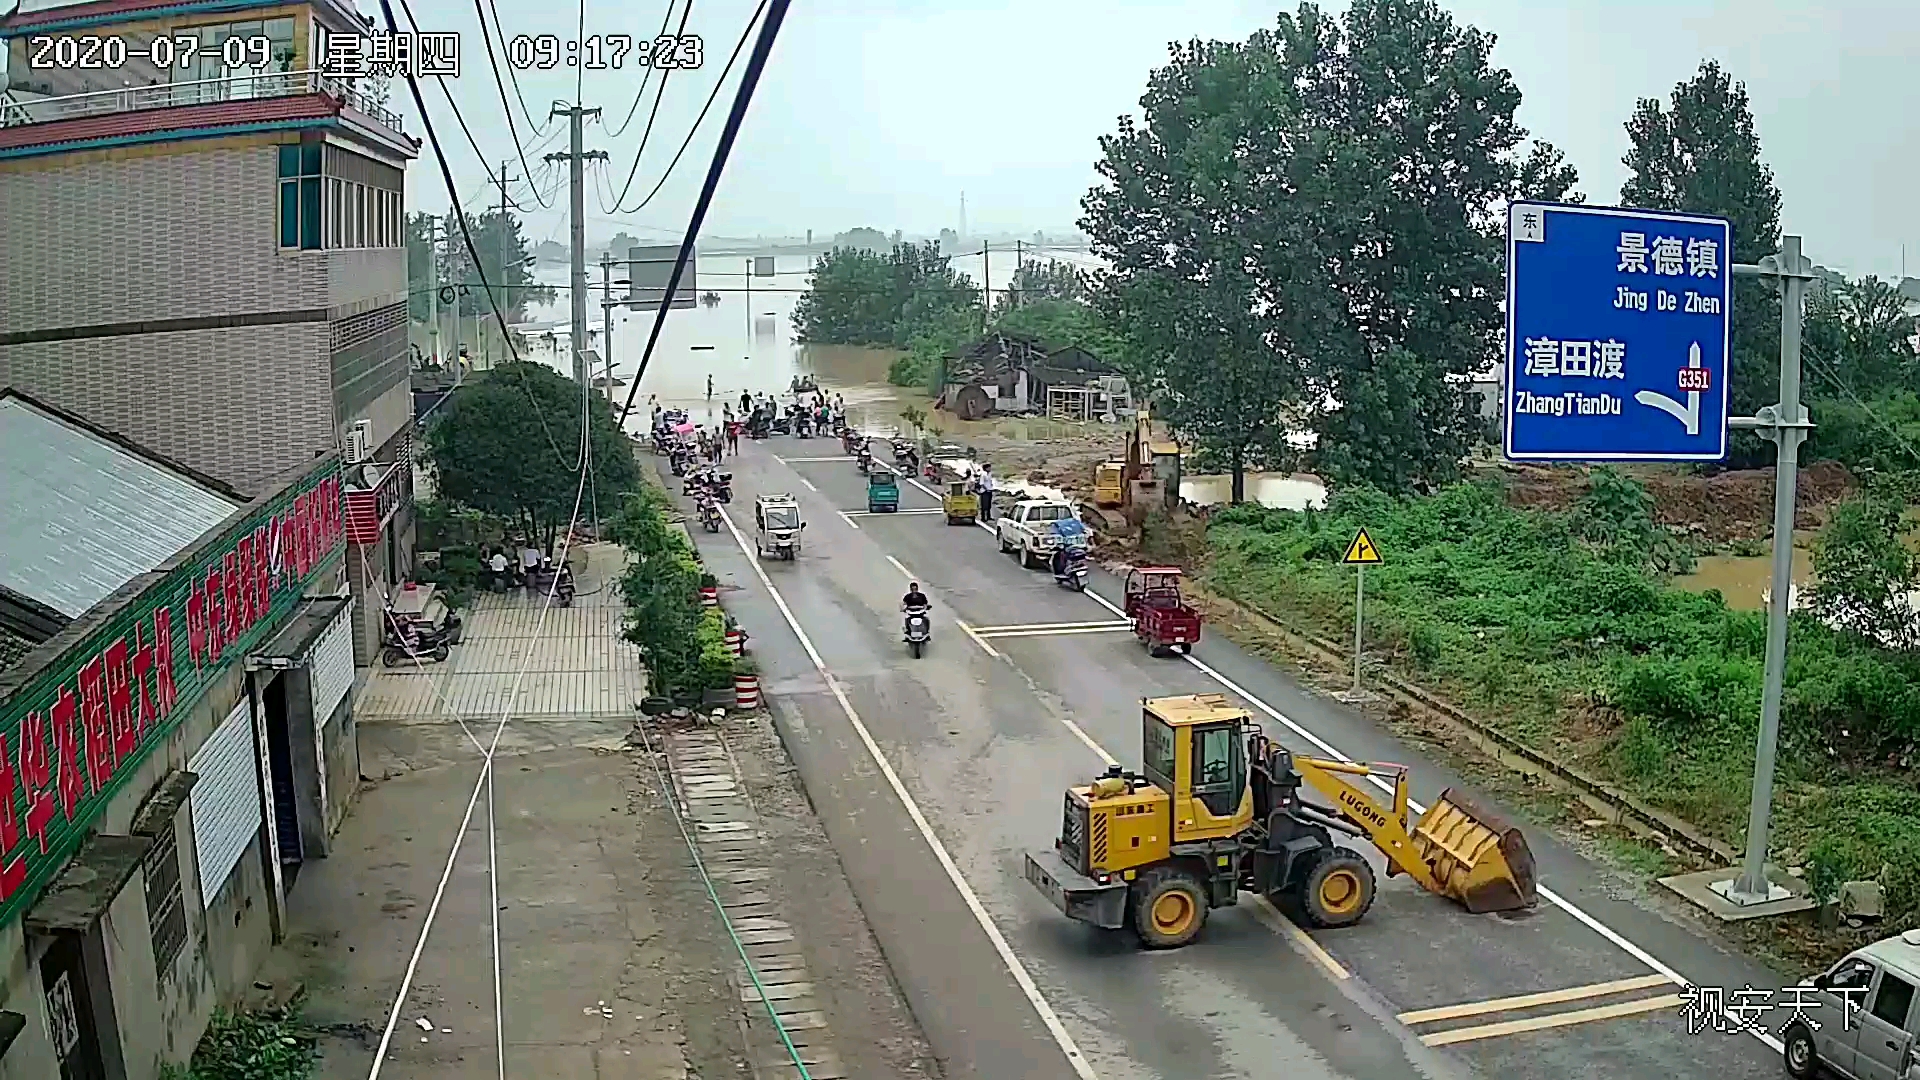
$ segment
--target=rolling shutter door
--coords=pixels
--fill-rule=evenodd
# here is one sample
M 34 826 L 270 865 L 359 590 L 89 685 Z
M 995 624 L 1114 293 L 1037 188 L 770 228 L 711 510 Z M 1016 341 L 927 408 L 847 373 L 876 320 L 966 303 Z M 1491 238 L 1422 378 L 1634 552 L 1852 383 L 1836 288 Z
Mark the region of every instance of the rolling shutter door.
M 210 905 L 261 826 L 261 795 L 255 748 L 256 738 L 250 700 L 244 697 L 189 762 L 189 769 L 200 777 L 190 796 L 202 905 Z
M 351 689 L 355 678 L 353 651 L 353 606 L 350 600 L 315 644 L 310 655 L 310 684 L 315 728 L 324 728 L 343 699 Z

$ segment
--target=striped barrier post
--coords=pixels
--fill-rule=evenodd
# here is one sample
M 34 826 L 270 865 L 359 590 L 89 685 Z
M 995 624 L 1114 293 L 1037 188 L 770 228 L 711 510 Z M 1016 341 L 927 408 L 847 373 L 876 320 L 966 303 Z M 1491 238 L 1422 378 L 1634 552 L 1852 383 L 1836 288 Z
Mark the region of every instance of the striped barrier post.
M 703 586 L 700 590 L 703 606 L 708 607 L 713 607 L 718 606 L 718 590 L 717 586 Z
M 726 640 L 732 654 L 737 657 L 744 656 L 745 650 L 746 635 L 743 630 L 733 626 L 726 631 Z
M 758 707 L 760 696 L 758 674 L 736 674 L 734 678 L 735 694 L 735 709 L 739 711 L 752 711 Z

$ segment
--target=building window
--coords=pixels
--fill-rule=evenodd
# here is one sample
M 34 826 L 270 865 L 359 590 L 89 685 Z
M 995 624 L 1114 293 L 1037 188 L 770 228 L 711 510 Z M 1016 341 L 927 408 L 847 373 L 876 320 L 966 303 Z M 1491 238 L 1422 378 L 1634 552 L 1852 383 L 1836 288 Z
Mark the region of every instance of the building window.
M 315 251 L 322 247 L 322 209 L 321 144 L 282 145 L 279 149 L 280 201 L 280 247 Z
M 180 864 L 174 824 L 170 822 L 154 836 L 154 844 L 143 860 L 147 906 L 156 970 L 162 980 L 168 978 L 174 962 L 187 940 L 187 925 L 182 893 Z

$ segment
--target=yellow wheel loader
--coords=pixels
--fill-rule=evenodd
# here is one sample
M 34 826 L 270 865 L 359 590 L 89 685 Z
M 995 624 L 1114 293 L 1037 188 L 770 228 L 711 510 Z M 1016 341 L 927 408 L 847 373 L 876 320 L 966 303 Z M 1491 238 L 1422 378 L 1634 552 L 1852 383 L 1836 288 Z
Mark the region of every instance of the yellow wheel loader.
M 1212 908 L 1234 905 L 1241 890 L 1261 895 L 1317 929 L 1350 926 L 1364 917 L 1374 900 L 1375 876 L 1369 861 L 1335 837 L 1365 838 L 1386 855 L 1388 875 L 1407 874 L 1423 887 L 1479 913 L 1531 908 L 1538 902 L 1533 859 L 1522 833 L 1450 789 L 1409 828 L 1406 769 L 1402 766 L 1357 764 L 1295 755 L 1269 741 L 1248 713 L 1217 693 L 1150 699 L 1143 702 L 1143 774 L 1113 766 L 1091 784 L 1066 791 L 1061 832 L 1053 850 L 1027 854 L 1025 877 L 1068 917 L 1107 929 L 1132 928 L 1146 948 L 1178 948 L 1195 939 Z M 1392 805 L 1382 805 L 1360 783 L 1368 776 L 1393 777 Z M 1303 783 L 1327 798 L 1330 809 L 1301 800 Z

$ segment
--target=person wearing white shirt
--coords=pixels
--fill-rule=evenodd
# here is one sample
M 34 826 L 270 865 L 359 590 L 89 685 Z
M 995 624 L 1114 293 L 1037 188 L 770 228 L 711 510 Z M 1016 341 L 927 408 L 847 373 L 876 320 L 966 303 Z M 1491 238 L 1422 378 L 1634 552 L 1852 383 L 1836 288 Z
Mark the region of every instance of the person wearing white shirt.
M 976 486 L 978 490 L 980 518 L 984 521 L 992 521 L 992 502 L 994 490 L 994 478 L 989 464 L 982 463 L 976 473 Z

